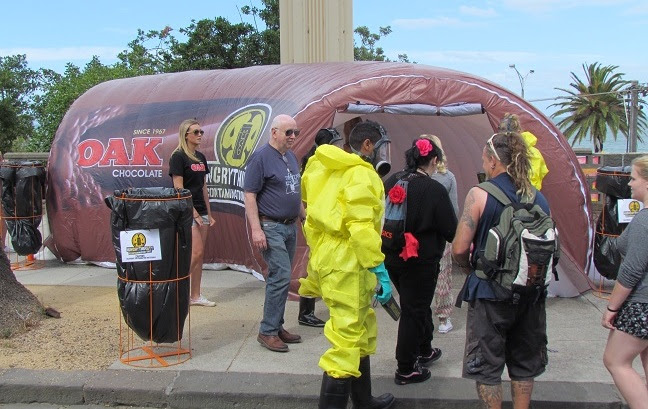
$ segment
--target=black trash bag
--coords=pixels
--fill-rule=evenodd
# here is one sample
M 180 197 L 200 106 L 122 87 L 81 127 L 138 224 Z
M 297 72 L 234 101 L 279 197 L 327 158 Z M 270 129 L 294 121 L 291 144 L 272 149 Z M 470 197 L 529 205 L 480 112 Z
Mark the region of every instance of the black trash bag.
M 42 245 L 42 235 L 38 229 L 42 218 L 42 194 L 45 181 L 45 171 L 42 163 L 33 161 L 13 162 L 4 162 L 0 170 L 0 177 L 3 181 L 2 204 L 4 215 L 8 217 L 6 220 L 7 228 L 10 234 L 12 245 L 17 254 L 24 256 L 37 253 Z
M 631 166 L 618 167 L 604 166 L 596 170 L 596 189 L 600 192 L 606 195 L 613 196 L 617 198 L 622 198 L 629 199 L 631 196 L 631 191 L 628 183 L 630 180 Z
M 143 340 L 151 340 L 157 343 L 176 342 L 182 338 L 184 324 L 189 308 L 189 274 L 192 240 L 191 231 L 193 208 L 190 191 L 185 189 L 178 190 L 171 188 L 134 188 L 122 191 L 115 191 L 113 196 L 106 197 L 105 202 L 111 210 L 111 225 L 112 239 L 116 254 L 118 281 L 118 295 L 123 316 L 128 326 Z M 161 260 L 137 262 L 122 262 L 120 240 L 120 232 L 130 230 L 150 230 L 159 229 L 161 252 Z
M 16 168 L 13 163 L 3 162 L 0 166 L 0 178 L 2 181 L 2 187 L 1 198 L 3 215 L 7 217 L 15 217 L 15 197 L 14 192 Z
M 627 225 L 618 223 L 618 198 L 611 196 L 605 196 L 605 204 L 597 221 L 594 248 L 594 264 L 601 275 L 609 279 L 616 279 L 621 262 L 621 256 L 616 246 L 616 239 L 623 231 Z

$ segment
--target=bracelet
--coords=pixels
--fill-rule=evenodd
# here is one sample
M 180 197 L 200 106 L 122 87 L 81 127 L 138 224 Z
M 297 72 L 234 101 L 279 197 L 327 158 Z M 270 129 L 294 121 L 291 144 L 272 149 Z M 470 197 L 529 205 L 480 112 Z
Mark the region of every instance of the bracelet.
M 621 308 L 614 310 L 616 309 L 612 309 L 608 306 L 606 307 L 609 312 L 613 312 L 614 313 L 619 312 Z

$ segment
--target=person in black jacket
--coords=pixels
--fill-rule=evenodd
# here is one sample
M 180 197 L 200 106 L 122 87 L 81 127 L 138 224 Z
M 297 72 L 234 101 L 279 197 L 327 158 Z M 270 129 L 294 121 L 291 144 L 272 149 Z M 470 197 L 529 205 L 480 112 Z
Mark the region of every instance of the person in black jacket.
M 425 366 L 437 360 L 441 355 L 440 348 L 432 348 L 433 328 L 431 305 L 439 272 L 439 262 L 443 254 L 446 243 L 453 240 L 457 224 L 457 219 L 447 191 L 443 185 L 429 177 L 435 171 L 437 163 L 443 159 L 442 151 L 431 140 L 419 137 L 405 153 L 406 169 L 391 176 L 385 183 L 385 191 L 389 193 L 399 179 L 411 174 L 421 176 L 410 179 L 407 191 L 407 211 L 405 232 L 411 234 L 418 243 L 418 254 L 405 259 L 399 253 L 382 248 L 385 255 L 385 263 L 391 279 L 399 294 L 402 312 L 399 325 L 396 349 L 398 368 L 395 374 L 395 383 L 399 385 L 426 381 L 432 375 Z
M 299 304 L 298 323 L 301 325 L 316 327 L 324 327 L 325 323 L 324 321 L 315 316 L 315 298 L 306 297 L 300 296 Z M 327 128 L 323 129 L 320 129 L 316 135 L 314 144 L 310 150 L 303 156 L 301 163 L 301 173 L 303 174 L 309 159 L 314 155 L 317 148 L 322 145 L 330 144 L 334 138 L 340 138 L 338 131 L 334 128 Z

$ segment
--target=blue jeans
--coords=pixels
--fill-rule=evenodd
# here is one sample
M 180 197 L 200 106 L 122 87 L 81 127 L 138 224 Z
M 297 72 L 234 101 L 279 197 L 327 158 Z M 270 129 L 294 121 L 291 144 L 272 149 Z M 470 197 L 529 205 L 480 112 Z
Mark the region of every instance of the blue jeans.
M 292 263 L 296 247 L 296 227 L 295 223 L 288 225 L 270 221 L 262 221 L 261 226 L 266 237 L 267 249 L 262 253 L 268 268 L 263 316 L 260 326 L 260 333 L 264 335 L 277 335 L 284 322 L 284 315 L 291 277 Z

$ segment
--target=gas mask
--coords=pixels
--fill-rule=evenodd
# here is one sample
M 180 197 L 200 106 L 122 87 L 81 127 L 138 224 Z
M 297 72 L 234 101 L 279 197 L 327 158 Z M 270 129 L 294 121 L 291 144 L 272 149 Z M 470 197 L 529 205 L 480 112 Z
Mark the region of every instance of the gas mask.
M 327 128 L 326 129 L 332 136 L 332 138 L 329 144 L 339 147 L 341 149 L 343 149 L 344 144 L 344 140 L 336 128 Z
M 379 124 L 379 129 L 381 134 L 381 138 L 374 146 L 373 157 L 371 162 L 377 172 L 381 178 L 389 173 L 391 169 L 391 157 L 390 146 L 391 142 L 389 138 L 386 133 L 385 129 Z
M 385 129 L 379 124 L 377 124 L 382 138 L 375 143 L 372 155 L 368 156 L 363 154 L 352 147 L 351 148 L 354 153 L 358 155 L 367 162 L 371 163 L 374 168 L 381 178 L 389 173 L 391 166 L 390 140 L 386 133 Z

